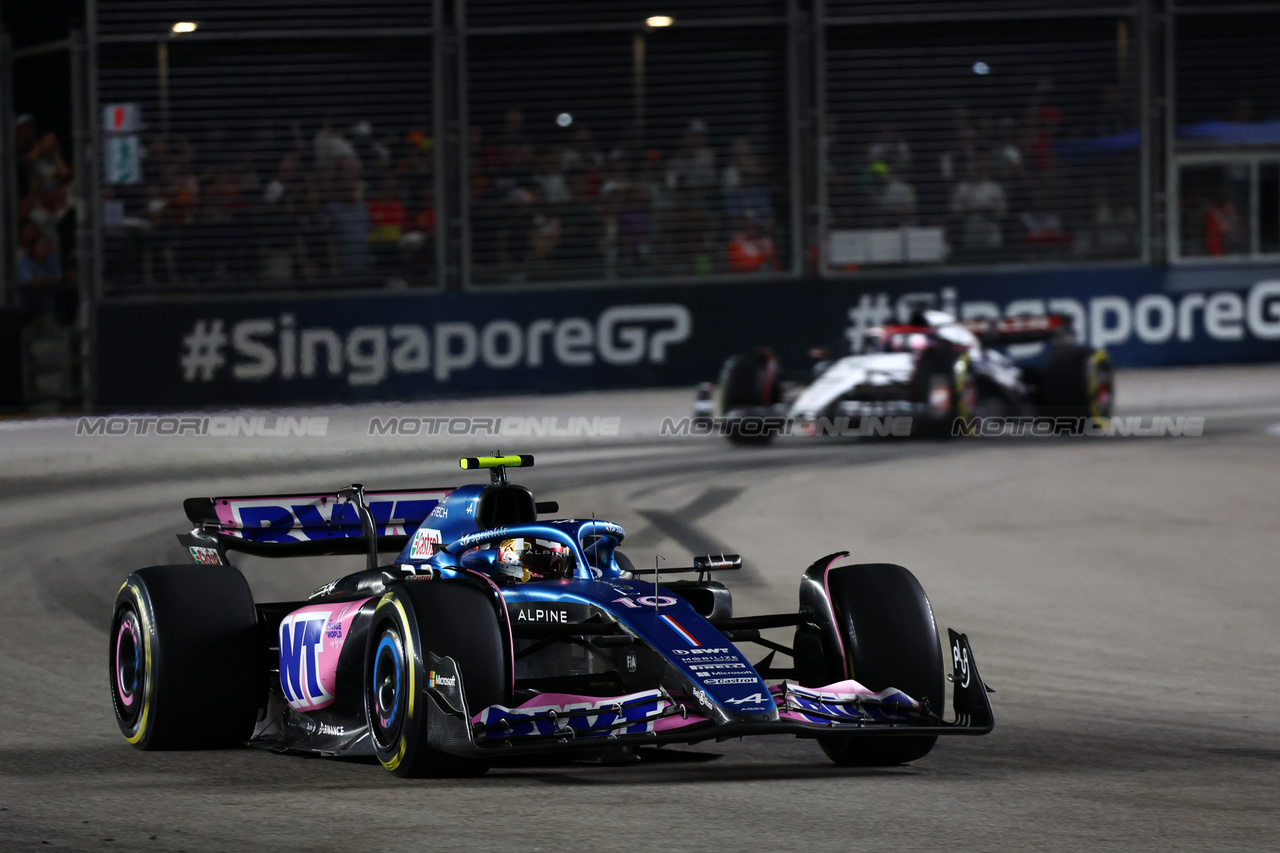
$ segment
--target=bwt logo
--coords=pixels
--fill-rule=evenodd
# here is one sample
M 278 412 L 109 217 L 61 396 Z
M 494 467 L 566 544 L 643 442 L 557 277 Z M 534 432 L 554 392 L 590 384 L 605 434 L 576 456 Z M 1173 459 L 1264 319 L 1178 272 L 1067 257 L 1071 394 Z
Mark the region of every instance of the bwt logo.
M 334 697 L 321 682 L 319 656 L 322 649 L 322 637 L 331 612 L 292 613 L 282 621 L 279 631 L 279 676 L 284 695 L 291 707 L 297 710 L 320 708 L 332 703 Z
M 227 501 L 234 530 L 226 531 L 243 538 L 261 542 L 292 543 L 350 537 L 359 537 L 363 535 L 357 508 L 353 503 L 335 501 L 288 504 L 277 503 L 278 499 Z M 395 500 L 371 501 L 367 504 L 378 536 L 403 536 L 406 530 L 420 525 L 447 492 Z
M 552 362 L 569 367 L 589 367 L 599 363 L 622 366 L 666 362 L 669 348 L 689 339 L 692 329 L 692 315 L 684 305 L 674 304 L 614 306 L 603 311 L 593 323 L 585 317 L 543 318 L 524 324 L 500 318 L 479 326 L 467 321 L 438 322 L 429 327 L 415 323 L 357 326 L 342 333 L 328 326 L 299 328 L 295 314 L 241 320 L 232 325 L 228 336 L 223 319 L 199 319 L 183 338 L 180 361 L 185 382 L 212 382 L 227 364 L 228 343 L 236 360 L 229 367 L 235 381 L 288 380 L 345 376 L 349 385 L 379 385 L 391 374 L 430 374 L 439 382 L 447 381 L 454 373 L 482 366 L 491 370 L 541 367 Z

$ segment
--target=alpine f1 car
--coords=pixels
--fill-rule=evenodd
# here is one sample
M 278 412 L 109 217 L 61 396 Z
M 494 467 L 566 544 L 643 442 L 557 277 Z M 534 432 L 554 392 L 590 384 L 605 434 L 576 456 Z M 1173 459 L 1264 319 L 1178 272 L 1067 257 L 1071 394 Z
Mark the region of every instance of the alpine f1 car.
M 737 443 L 762 443 L 796 425 L 805 435 L 848 431 L 864 435 L 911 434 L 944 437 L 973 431 L 974 423 L 985 417 L 1038 415 L 1106 419 L 1111 416 L 1115 379 L 1107 352 L 1076 344 L 1070 318 L 1060 315 L 1025 316 L 959 321 L 943 311 L 920 311 L 906 324 L 869 328 L 855 353 L 831 361 L 822 349 L 813 370 L 797 375 L 784 374 L 773 351 L 764 347 L 732 356 L 725 361 L 717 384 L 703 383 L 695 403 L 695 419 L 709 426 L 719 421 L 719 431 Z
M 131 745 L 148 750 L 244 745 L 333 756 L 373 756 L 398 776 L 452 776 L 482 773 L 494 761 L 530 754 L 625 748 L 777 733 L 812 738 L 839 765 L 891 765 L 922 758 L 940 735 L 981 735 L 993 729 L 992 710 L 967 638 L 949 631 L 953 719 L 946 721 L 942 648 L 929 602 L 913 574 L 895 564 L 843 565 L 844 552 L 823 556 L 802 572 L 798 612 L 735 618 L 729 590 L 709 575 L 741 566 L 736 555 L 701 556 L 689 567 L 661 571 L 695 576 L 670 582 L 634 565 L 618 548 L 626 534 L 618 524 L 592 519 L 539 519 L 559 509 L 507 480 L 506 468 L 534 464 L 530 456 L 463 458 L 463 469 L 489 468 L 491 483 L 411 491 L 366 491 L 359 484 L 328 494 L 188 499 L 184 508 L 195 529 L 179 536 L 195 565 L 154 566 L 131 573 L 116 598 L 109 639 L 110 692 L 119 727 Z M 231 551 L 264 556 L 365 554 L 368 568 L 329 583 L 304 600 L 255 603 L 245 578 L 227 559 Z M 794 630 L 791 646 L 765 638 L 763 630 Z M 739 647 L 749 643 L 768 651 L 754 662 Z M 790 667 L 774 664 L 778 653 L 793 659 Z M 378 555 L 399 553 L 387 564 Z

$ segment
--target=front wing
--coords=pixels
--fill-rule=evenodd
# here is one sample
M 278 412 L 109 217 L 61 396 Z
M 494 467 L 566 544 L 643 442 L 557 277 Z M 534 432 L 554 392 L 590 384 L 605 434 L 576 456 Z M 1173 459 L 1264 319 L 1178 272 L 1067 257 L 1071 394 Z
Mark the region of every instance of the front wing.
M 674 696 L 661 687 L 613 698 L 544 693 L 518 707 L 492 706 L 472 714 L 466 705 L 462 679 L 453 660 L 431 655 L 431 668 L 457 676 L 454 687 L 428 687 L 428 741 L 433 748 L 463 757 L 490 758 L 580 748 L 651 744 L 690 743 L 750 735 L 790 734 L 802 737 L 980 735 L 990 732 L 995 724 L 986 686 L 979 675 L 967 637 L 950 630 L 954 720 L 948 722 L 927 705 L 893 688 L 874 692 L 852 680 L 810 689 L 786 682 L 770 688 L 774 709 L 753 719 L 719 724 L 699 713 L 707 695 Z

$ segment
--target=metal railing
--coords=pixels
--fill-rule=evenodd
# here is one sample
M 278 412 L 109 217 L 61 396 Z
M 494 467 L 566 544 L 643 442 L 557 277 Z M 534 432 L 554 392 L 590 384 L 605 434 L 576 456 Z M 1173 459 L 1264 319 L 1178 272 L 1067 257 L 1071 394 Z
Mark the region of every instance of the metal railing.
M 361 4 L 356 19 L 337 6 L 307 20 L 293 0 L 266 11 L 244 4 L 211 12 L 183 0 L 148 5 L 91 0 L 77 113 L 84 113 L 86 198 L 95 200 L 81 248 L 95 299 L 181 295 L 317 294 L 358 287 L 372 292 L 409 288 L 482 289 L 737 280 L 743 276 L 913 274 L 930 270 L 1188 261 L 1177 202 L 1182 168 L 1205 158 L 1236 162 L 1239 157 L 1178 149 L 1177 17 L 1271 14 L 1280 4 L 1179 4 L 1166 0 L 1077 4 L 850 0 L 758 0 L 730 15 L 718 3 L 675 2 L 670 27 L 648 23 L 642 4 L 559 3 L 551 13 L 532 4 L 474 0 Z M 361 162 L 356 174 L 313 176 L 321 199 L 282 225 L 275 209 L 293 190 L 272 173 L 289 149 L 305 160 L 324 144 Z M 163 165 L 184 133 L 196 159 L 217 158 L 195 141 L 241 134 L 244 150 L 262 132 L 248 167 L 228 155 L 233 180 L 211 168 L 194 176 L 200 200 L 193 204 L 166 182 Z M 141 105 L 142 180 L 117 186 L 98 156 L 116 133 L 103 128 L 104 106 Z M 257 89 L 270 90 L 279 121 L 296 120 L 300 134 L 269 132 Z M 1270 155 L 1265 148 L 1247 155 L 1259 186 Z M 952 143 L 968 134 L 990 150 L 974 158 Z M 967 180 L 961 172 L 990 162 L 1005 172 Z M 1251 227 L 1257 230 L 1262 192 L 1255 186 L 1248 200 Z M 1256 233 L 1243 259 L 1272 259 Z M 196 31 L 177 33 L 172 24 L 189 16 Z

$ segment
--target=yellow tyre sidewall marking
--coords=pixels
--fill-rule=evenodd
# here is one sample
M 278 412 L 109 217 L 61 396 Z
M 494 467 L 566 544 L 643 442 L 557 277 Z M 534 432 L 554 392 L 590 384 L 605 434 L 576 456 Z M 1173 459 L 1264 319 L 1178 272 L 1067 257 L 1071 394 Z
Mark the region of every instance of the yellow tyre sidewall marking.
M 967 355 L 961 355 L 956 362 L 956 384 L 955 388 L 956 400 L 956 410 L 959 418 L 967 421 L 970 417 L 966 388 L 969 383 L 969 360 Z
M 1096 419 L 1100 426 L 1105 427 L 1108 421 L 1108 417 L 1103 415 L 1098 405 L 1097 393 L 1098 389 L 1099 367 L 1104 363 L 1109 364 L 1109 358 L 1104 350 L 1099 349 L 1094 351 L 1089 361 L 1088 374 L 1088 380 L 1089 408 L 1091 416 Z
M 122 592 L 126 587 L 133 593 L 134 608 L 139 620 L 143 636 L 144 654 L 144 675 L 143 704 L 137 730 L 135 734 L 126 738 L 130 744 L 138 744 L 146 733 L 154 691 L 155 681 L 152 668 L 152 652 L 151 629 L 148 608 L 144 606 L 140 588 L 135 584 L 127 580 L 121 588 Z
M 416 681 L 416 658 L 413 645 L 412 630 L 406 610 L 399 598 L 392 593 L 386 593 L 375 609 L 374 614 L 388 604 L 393 605 L 400 615 L 403 628 L 402 637 L 404 644 L 405 664 L 408 675 L 408 701 L 405 726 L 413 719 L 415 707 Z M 392 771 L 396 770 L 403 760 L 407 752 L 407 740 L 403 725 L 399 748 L 396 755 L 389 760 L 379 759 L 385 768 Z

